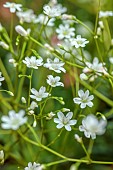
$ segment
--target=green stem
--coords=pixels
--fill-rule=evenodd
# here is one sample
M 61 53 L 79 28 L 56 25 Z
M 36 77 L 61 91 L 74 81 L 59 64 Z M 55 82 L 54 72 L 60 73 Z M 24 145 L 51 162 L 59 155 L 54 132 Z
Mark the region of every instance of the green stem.
M 0 68 L 5 78 L 5 80 L 7 83 L 9 91 L 15 92 L 14 91 L 13 86 L 10 78 L 5 68 L 1 59 L 0 57 Z
M 99 98 L 105 102 L 110 106 L 113 107 L 113 101 L 109 99 L 98 91 L 96 90 L 91 86 L 84 81 L 79 80 L 80 83 L 94 94 Z
M 44 145 L 40 143 L 40 144 L 32 140 L 31 140 L 22 134 L 20 130 L 18 130 L 19 135 L 26 141 L 36 146 L 40 147 L 53 154 L 59 157 L 65 159 L 63 160 L 74 162 L 89 163 L 89 160 L 83 160 L 85 159 L 79 160 L 81 159 L 75 159 L 66 157 L 63 155 L 51 149 L 46 146 L 44 146 Z M 113 166 L 113 162 L 109 162 L 97 161 L 91 160 L 90 163 L 99 164 L 107 164 L 111 165 L 112 164 Z
M 31 86 L 32 81 L 33 69 L 31 71 L 30 79 L 29 77 L 30 81 L 29 87 L 28 100 L 28 108 L 30 104 L 30 98 Z
M 85 24 L 81 21 L 75 17 L 73 17 L 73 21 L 74 20 L 83 26 L 93 35 L 94 35 L 94 32 Z
M 87 156 L 87 158 L 89 161 L 90 162 L 91 161 L 90 156 L 84 145 L 83 141 L 82 140 L 81 145 L 82 147 Z

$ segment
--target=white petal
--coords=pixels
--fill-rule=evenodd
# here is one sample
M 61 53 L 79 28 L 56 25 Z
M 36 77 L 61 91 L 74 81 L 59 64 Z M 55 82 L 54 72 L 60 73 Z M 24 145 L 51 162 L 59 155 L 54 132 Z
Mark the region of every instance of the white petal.
M 61 120 L 62 121 L 64 117 L 64 114 L 62 112 L 58 112 L 57 115 L 60 121 Z
M 70 120 L 69 123 L 69 125 L 75 125 L 77 122 L 77 120 Z
M 73 115 L 73 112 L 68 112 L 66 116 L 66 119 L 67 117 L 69 121 L 72 117 Z
M 66 126 L 65 124 L 65 128 L 67 131 L 71 131 L 71 127 L 68 123 Z
M 65 125 L 61 124 L 58 124 L 56 127 L 59 129 L 63 127 Z

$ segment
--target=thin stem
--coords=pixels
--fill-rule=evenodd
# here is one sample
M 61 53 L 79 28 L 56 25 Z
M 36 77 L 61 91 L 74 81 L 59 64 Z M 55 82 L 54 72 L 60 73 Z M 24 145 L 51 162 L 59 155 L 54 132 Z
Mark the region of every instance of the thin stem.
M 13 86 L 10 78 L 7 72 L 1 59 L 0 57 L 0 68 L 5 78 L 6 83 L 7 81 L 8 89 L 13 92 L 14 92 Z
M 25 140 L 30 143 L 36 146 L 40 147 L 53 154 L 59 157 L 65 159 L 63 160 L 74 162 L 89 163 L 89 160 L 83 160 L 85 159 L 79 160 L 81 159 L 75 159 L 66 157 L 63 155 L 51 149 L 46 146 L 45 146 L 42 144 L 40 144 L 28 138 L 22 134 L 20 130 L 18 130 L 19 135 Z M 90 163 L 99 164 L 107 164 L 111 165 L 112 164 L 113 166 L 113 162 L 109 162 L 97 161 L 91 160 Z

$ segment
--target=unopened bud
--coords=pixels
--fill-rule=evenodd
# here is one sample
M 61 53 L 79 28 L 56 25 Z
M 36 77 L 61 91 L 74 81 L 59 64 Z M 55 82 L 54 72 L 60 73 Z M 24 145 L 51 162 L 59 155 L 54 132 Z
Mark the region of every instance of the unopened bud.
M 21 25 L 17 25 L 15 28 L 16 32 L 22 36 L 27 37 L 30 33 L 30 29 L 27 29 L 27 32 Z
M 23 96 L 21 99 L 22 103 L 24 103 L 25 105 L 26 101 L 26 100 Z
M 5 42 L 1 41 L 0 42 L 0 47 L 1 45 L 4 49 L 8 50 L 9 48 L 9 44 L 8 46 Z
M 74 136 L 77 141 L 77 142 L 82 143 L 82 137 L 78 137 L 80 136 L 77 134 L 74 135 Z
M 63 112 L 69 112 L 71 110 L 67 108 L 63 108 L 62 111 Z

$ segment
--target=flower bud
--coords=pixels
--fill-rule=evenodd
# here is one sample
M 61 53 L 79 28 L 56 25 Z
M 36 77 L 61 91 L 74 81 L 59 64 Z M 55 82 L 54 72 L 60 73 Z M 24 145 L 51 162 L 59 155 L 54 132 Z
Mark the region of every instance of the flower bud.
M 22 103 L 26 104 L 26 100 L 23 96 L 21 99 Z
M 0 152 L 0 161 L 4 159 L 4 151 L 2 149 Z
M 16 32 L 22 36 L 27 37 L 29 35 L 30 31 L 30 29 L 29 29 L 26 31 L 21 25 L 17 25 L 15 28 Z
M 74 136 L 77 141 L 77 142 L 82 143 L 82 137 L 78 137 L 80 136 L 77 134 L 74 135 Z
M 1 45 L 4 49 L 8 50 L 9 48 L 9 44 L 8 46 L 5 42 L 1 41 L 0 42 L 0 47 Z

